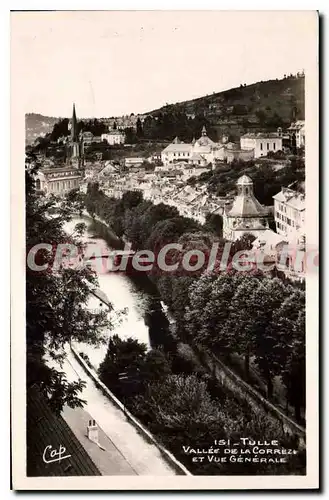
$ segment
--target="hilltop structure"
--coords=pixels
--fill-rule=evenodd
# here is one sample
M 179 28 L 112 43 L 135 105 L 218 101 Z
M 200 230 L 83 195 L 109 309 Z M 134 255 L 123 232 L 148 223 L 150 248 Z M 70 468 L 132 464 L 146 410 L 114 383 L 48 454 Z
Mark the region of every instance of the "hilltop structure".
M 230 209 L 226 209 L 223 215 L 223 235 L 227 240 L 234 241 L 246 234 L 251 234 L 257 237 L 262 233 L 269 228 L 268 223 L 268 210 L 260 204 L 253 194 L 253 181 L 246 175 L 242 175 L 237 182 L 238 195 L 234 198 L 233 204 Z
M 225 134 L 222 138 L 222 141 L 217 143 L 210 139 L 207 134 L 205 125 L 202 129 L 201 136 L 198 140 L 193 139 L 192 143 L 185 143 L 180 141 L 178 137 L 175 138 L 173 142 L 164 149 L 161 154 L 161 159 L 164 165 L 172 164 L 183 161 L 187 162 L 194 165 L 205 166 L 210 163 L 214 164 L 217 160 L 231 162 L 235 159 L 241 159 L 245 161 L 252 159 L 254 156 L 254 151 L 249 149 L 244 149 L 233 143 L 228 141 L 228 138 Z

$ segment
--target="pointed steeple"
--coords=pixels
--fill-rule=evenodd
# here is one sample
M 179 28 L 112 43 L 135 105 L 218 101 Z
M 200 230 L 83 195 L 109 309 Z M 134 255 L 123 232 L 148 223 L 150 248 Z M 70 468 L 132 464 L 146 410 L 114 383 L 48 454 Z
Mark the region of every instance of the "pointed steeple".
M 75 103 L 73 103 L 72 123 L 71 126 L 71 138 L 72 142 L 77 142 L 78 140 L 78 131 L 76 114 L 75 107 Z
M 202 129 L 202 136 L 207 136 L 207 133 L 205 125 L 204 125 Z

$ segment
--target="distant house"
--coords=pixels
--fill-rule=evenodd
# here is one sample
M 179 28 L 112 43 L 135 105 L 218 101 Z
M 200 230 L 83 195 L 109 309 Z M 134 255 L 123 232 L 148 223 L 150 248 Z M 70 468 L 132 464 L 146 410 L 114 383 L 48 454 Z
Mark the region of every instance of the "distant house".
M 129 168 L 129 167 L 134 166 L 138 166 L 142 165 L 142 164 L 145 160 L 145 158 L 139 157 L 132 157 L 128 158 L 125 158 L 125 166 Z
M 288 134 L 292 137 L 294 136 L 296 140 L 296 147 L 298 148 L 305 147 L 305 121 L 303 120 L 299 120 L 297 121 L 292 123 L 288 129 L 287 130 Z
M 242 150 L 254 150 L 254 157 L 257 158 L 265 156 L 270 152 L 276 152 L 282 149 L 282 135 L 278 133 L 247 133 L 240 137 L 240 146 Z
M 292 189 L 283 187 L 282 190 L 273 197 L 274 201 L 274 217 L 276 225 L 276 230 L 278 234 L 285 236 L 290 243 L 300 243 L 303 239 L 305 235 L 305 195 Z
M 85 132 L 80 132 L 79 137 L 83 145 L 83 147 L 87 145 L 89 145 L 96 142 L 97 143 L 101 142 L 101 140 L 102 140 L 100 136 L 95 136 L 89 131 L 83 131 Z
M 192 144 L 187 144 L 181 141 L 176 137 L 173 142 L 164 149 L 161 154 L 161 159 L 164 164 L 172 163 L 177 160 L 189 160 L 192 150 Z
M 109 145 L 117 145 L 124 144 L 126 139 L 125 135 L 122 131 L 118 130 L 110 130 L 108 133 L 102 134 L 101 139 L 102 141 L 106 141 Z

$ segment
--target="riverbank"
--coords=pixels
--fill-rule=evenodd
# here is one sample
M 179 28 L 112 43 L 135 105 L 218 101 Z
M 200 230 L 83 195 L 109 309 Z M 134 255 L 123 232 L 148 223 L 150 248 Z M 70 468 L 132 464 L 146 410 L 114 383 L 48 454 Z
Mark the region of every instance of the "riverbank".
M 257 375 L 255 370 L 256 364 L 264 366 L 264 358 L 271 367 L 271 350 L 256 338 L 251 341 L 243 339 L 243 328 L 232 335 L 231 345 L 227 343 L 230 336 L 223 340 L 215 329 L 214 333 L 208 329 L 201 336 L 199 332 L 204 330 L 202 322 L 194 327 L 185 317 L 187 309 L 193 296 L 190 292 L 192 288 L 200 282 L 204 290 L 200 293 L 207 295 L 207 283 L 202 285 L 201 275 L 187 275 L 177 276 L 173 273 L 164 273 L 149 276 L 162 300 L 168 307 L 177 323 L 176 335 L 183 341 L 193 345 L 198 337 L 197 344 L 201 344 L 207 352 L 212 351 L 212 345 L 216 346 L 215 337 L 219 337 L 218 341 L 217 356 L 225 353 L 225 348 L 232 356 L 232 368 L 245 382 L 253 384 L 255 389 L 261 390 L 259 366 Z M 116 223 L 133 243 L 135 249 L 146 249 L 156 252 L 157 245 L 163 245 L 163 241 L 167 241 L 167 232 L 171 242 L 182 241 L 178 238 L 183 238 L 187 248 L 202 248 L 213 241 L 213 236 L 206 229 L 195 226 L 194 222 L 178 215 L 176 210 L 172 207 L 162 204 L 156 206 L 142 198 L 140 194 L 135 192 L 127 193 L 119 200 L 109 199 L 101 192 L 96 192 L 91 204 L 96 210 L 100 210 L 107 214 L 116 214 Z M 248 293 L 248 286 L 252 291 L 255 287 L 262 288 L 262 283 L 266 284 L 267 288 L 260 292 L 263 296 L 266 291 L 267 302 L 273 305 L 273 313 L 277 314 L 276 307 L 272 294 L 280 293 L 282 303 L 285 297 L 296 293 L 296 316 L 302 307 L 302 292 L 279 280 L 268 276 L 264 281 L 251 275 L 248 280 L 238 280 Z M 278 378 L 282 374 L 286 373 L 286 361 L 282 359 L 281 373 L 275 365 L 275 371 L 262 374 L 265 387 L 272 404 L 279 403 L 281 407 L 280 414 L 288 407 L 282 399 L 282 383 L 279 392 L 273 394 L 273 388 L 279 388 L 277 383 L 273 386 L 274 375 Z M 205 318 L 206 324 L 221 324 L 217 321 L 224 321 L 219 330 L 226 327 L 227 308 L 220 304 L 226 304 L 225 293 L 213 311 L 208 314 L 213 317 Z M 238 353 L 243 356 L 243 345 L 247 342 L 251 349 L 249 356 L 249 372 L 244 373 L 234 355 Z M 232 288 L 232 279 L 228 276 L 226 282 L 224 275 L 222 281 L 228 289 Z M 278 342 L 283 340 L 287 344 L 286 348 L 289 353 L 290 345 L 278 330 Z M 206 301 L 198 313 L 197 316 L 202 317 L 207 306 Z M 300 392 L 300 398 L 302 402 L 302 374 L 300 383 L 295 392 Z M 244 320 L 241 318 L 232 322 L 232 327 Z M 216 309 L 224 307 L 220 317 L 216 313 Z M 255 296 L 255 320 L 257 316 L 257 300 Z M 228 294 L 233 298 L 237 286 Z M 269 325 L 268 320 L 263 318 L 264 328 Z M 220 344 L 225 345 L 224 352 L 220 353 Z M 243 294 L 239 299 L 240 304 L 244 304 Z M 278 321 L 273 322 L 273 328 L 277 329 Z M 241 336 L 241 346 L 235 344 Z M 267 399 L 263 395 L 259 395 L 259 400 Z M 294 377 L 294 384 L 298 383 L 298 377 Z M 298 403 L 296 403 L 296 413 L 298 409 Z M 295 342 L 301 342 L 298 337 Z M 195 323 L 199 323 L 196 316 Z M 254 330 L 257 331 L 257 323 Z M 302 331 L 299 335 L 302 338 Z

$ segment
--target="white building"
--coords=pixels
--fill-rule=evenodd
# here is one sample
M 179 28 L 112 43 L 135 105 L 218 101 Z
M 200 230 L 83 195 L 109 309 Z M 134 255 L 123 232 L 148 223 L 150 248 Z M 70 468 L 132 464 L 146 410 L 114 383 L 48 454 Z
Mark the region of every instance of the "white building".
M 44 168 L 39 171 L 36 178 L 36 189 L 44 192 L 46 195 L 53 194 L 57 196 L 61 196 L 73 189 L 78 189 L 83 179 L 83 170 L 72 166 L 66 166 L 64 167 Z
M 168 164 L 173 163 L 176 161 L 183 160 L 187 161 L 190 158 L 192 150 L 192 145 L 182 142 L 176 137 L 173 142 L 164 149 L 161 154 L 161 160 L 163 164 Z
M 205 166 L 209 164 L 213 164 L 217 161 L 225 161 L 229 163 L 235 160 L 239 160 L 246 161 L 251 160 L 254 156 L 254 149 L 253 145 L 245 149 L 235 144 L 228 141 L 228 137 L 224 135 L 221 142 L 216 143 L 209 138 L 205 127 L 203 127 L 201 137 L 197 140 L 193 139 L 192 143 L 183 143 L 176 137 L 173 142 L 164 149 L 161 154 L 161 159 L 164 165 L 181 162 L 184 161 L 194 165 Z
M 145 160 L 145 158 L 139 157 L 128 157 L 130 158 L 125 158 L 124 163 L 125 161 L 125 166 L 128 168 L 134 166 L 139 166 L 143 164 Z
M 261 205 L 255 197 L 253 191 L 253 183 L 249 176 L 244 175 L 237 180 L 237 187 L 238 193 L 234 200 L 231 208 L 225 210 L 223 217 L 223 237 L 231 241 L 235 241 L 247 233 L 257 237 L 268 229 L 268 212 L 266 208 Z
M 257 158 L 265 156 L 270 152 L 276 152 L 282 149 L 282 136 L 278 133 L 256 133 L 248 133 L 241 136 L 240 140 L 240 144 L 241 150 L 254 150 L 254 157 Z
M 278 234 L 286 237 L 289 243 L 298 243 L 305 238 L 305 195 L 289 188 L 283 188 L 280 192 L 273 197 L 274 201 L 274 217 L 276 225 L 276 230 Z
M 296 147 L 299 148 L 305 147 L 305 121 L 303 120 L 299 120 L 293 123 L 292 123 L 288 129 L 288 132 L 290 136 L 295 136 L 296 142 Z
M 111 130 L 107 133 L 101 135 L 101 139 L 106 141 L 110 145 L 117 145 L 124 144 L 125 142 L 125 135 L 122 131 L 118 130 Z

